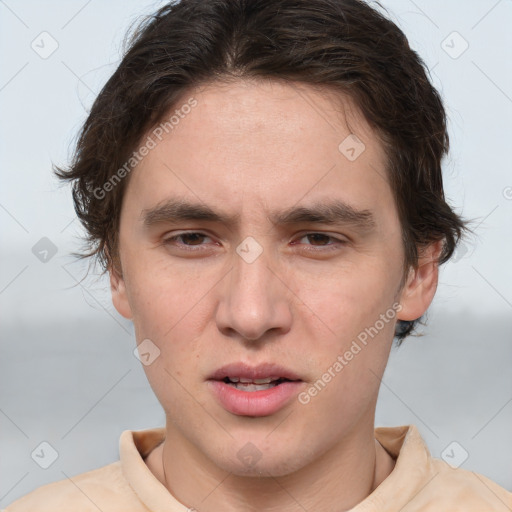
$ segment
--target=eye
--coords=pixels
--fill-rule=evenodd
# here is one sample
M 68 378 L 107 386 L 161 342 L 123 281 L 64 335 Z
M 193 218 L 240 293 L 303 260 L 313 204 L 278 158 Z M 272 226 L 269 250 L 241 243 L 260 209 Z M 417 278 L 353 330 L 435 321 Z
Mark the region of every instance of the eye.
M 201 251 L 203 247 L 208 244 L 201 243 L 208 239 L 213 240 L 207 235 L 200 232 L 185 232 L 164 239 L 162 244 L 167 245 L 188 251 Z M 346 244 L 346 241 L 324 233 L 316 232 L 318 233 L 307 233 L 298 238 L 299 242 L 306 239 L 311 243 L 303 244 L 310 247 L 304 249 L 308 251 L 322 251 L 339 249 L 342 245 Z
M 171 245 L 188 250 L 196 251 L 202 249 L 195 249 L 192 247 L 200 247 L 205 244 L 200 243 L 205 239 L 211 238 L 207 235 L 199 232 L 187 232 L 176 235 L 167 238 L 163 241 L 164 245 Z M 182 242 L 179 242 L 180 238 Z
M 303 235 L 297 240 L 301 240 L 308 239 L 312 244 L 305 244 L 315 248 L 313 249 L 306 249 L 315 251 L 320 250 L 324 247 L 328 250 L 336 249 L 340 246 L 345 244 L 346 241 L 332 236 L 324 233 L 308 233 Z M 328 244 L 329 240 L 334 241 L 334 243 L 329 243 Z

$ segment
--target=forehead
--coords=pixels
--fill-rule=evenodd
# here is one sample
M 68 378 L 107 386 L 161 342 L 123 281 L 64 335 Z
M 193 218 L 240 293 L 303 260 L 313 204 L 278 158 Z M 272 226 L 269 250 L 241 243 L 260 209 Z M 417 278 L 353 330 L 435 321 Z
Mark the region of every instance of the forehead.
M 160 127 L 169 128 L 156 138 L 154 127 L 146 136 L 154 139 L 155 145 L 132 172 L 127 192 L 128 201 L 135 201 L 142 211 L 173 196 L 186 197 L 236 213 L 255 210 L 267 213 L 272 209 L 334 196 L 358 208 L 388 208 L 393 201 L 385 170 L 387 158 L 381 143 L 349 96 L 327 90 L 319 90 L 303 84 L 266 81 L 241 81 L 229 83 L 214 83 L 189 91 L 164 118 Z

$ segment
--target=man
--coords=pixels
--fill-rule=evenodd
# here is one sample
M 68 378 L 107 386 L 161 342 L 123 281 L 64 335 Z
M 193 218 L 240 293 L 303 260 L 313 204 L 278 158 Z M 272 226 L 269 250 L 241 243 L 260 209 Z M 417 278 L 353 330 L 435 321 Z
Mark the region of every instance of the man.
M 404 340 L 430 305 L 436 290 L 439 266 L 450 258 L 466 226 L 444 200 L 440 162 L 448 149 L 445 113 L 440 99 L 399 28 L 359 0 L 184 0 L 164 7 L 138 30 L 121 64 L 97 98 L 81 133 L 73 163 L 58 176 L 74 183 L 73 194 L 78 215 L 89 233 L 90 255 L 98 258 L 110 275 L 113 303 L 120 314 L 133 321 L 139 350 L 149 382 L 167 415 L 165 428 L 123 433 L 120 440 L 120 462 L 39 488 L 6 509 L 11 512 L 28 510 L 177 511 L 342 511 L 511 510 L 512 495 L 488 479 L 432 458 L 415 427 L 373 428 L 378 391 L 393 339 Z

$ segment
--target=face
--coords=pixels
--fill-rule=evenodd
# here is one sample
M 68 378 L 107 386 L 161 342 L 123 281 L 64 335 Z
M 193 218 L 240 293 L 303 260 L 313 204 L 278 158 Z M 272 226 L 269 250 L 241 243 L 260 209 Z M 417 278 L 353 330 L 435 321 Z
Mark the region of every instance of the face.
M 373 431 L 374 411 L 381 377 L 387 361 L 397 319 L 416 319 L 426 310 L 435 290 L 436 268 L 423 262 L 401 288 L 404 255 L 399 218 L 385 171 L 386 158 L 382 145 L 350 100 L 304 86 L 273 83 L 238 82 L 227 85 L 215 83 L 192 92 L 183 100 L 194 108 L 181 108 L 172 128 L 158 138 L 150 133 L 156 144 L 132 172 L 123 200 L 119 236 L 121 272 L 110 272 L 114 305 L 123 316 L 133 319 L 138 344 L 145 348 L 147 377 L 167 416 L 167 440 L 196 460 L 239 475 L 268 471 L 276 476 L 291 473 L 328 454 L 339 453 Z

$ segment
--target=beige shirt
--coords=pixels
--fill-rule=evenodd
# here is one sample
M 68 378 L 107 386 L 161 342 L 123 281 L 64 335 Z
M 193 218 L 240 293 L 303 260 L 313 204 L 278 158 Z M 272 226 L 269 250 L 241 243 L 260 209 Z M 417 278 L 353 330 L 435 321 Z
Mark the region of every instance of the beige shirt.
M 471 512 L 512 511 L 512 494 L 484 476 L 460 468 L 455 469 L 442 460 L 432 458 L 415 425 L 393 427 L 380 427 L 375 429 L 375 437 L 396 461 L 393 471 L 369 496 L 353 508 L 351 512 L 427 512 L 458 511 Z M 190 512 L 187 506 L 177 501 L 147 467 L 144 459 L 165 437 L 165 428 L 158 428 L 139 431 L 124 431 L 119 438 L 120 460 L 98 469 L 40 487 L 8 506 L 4 512 L 119 512 Z

